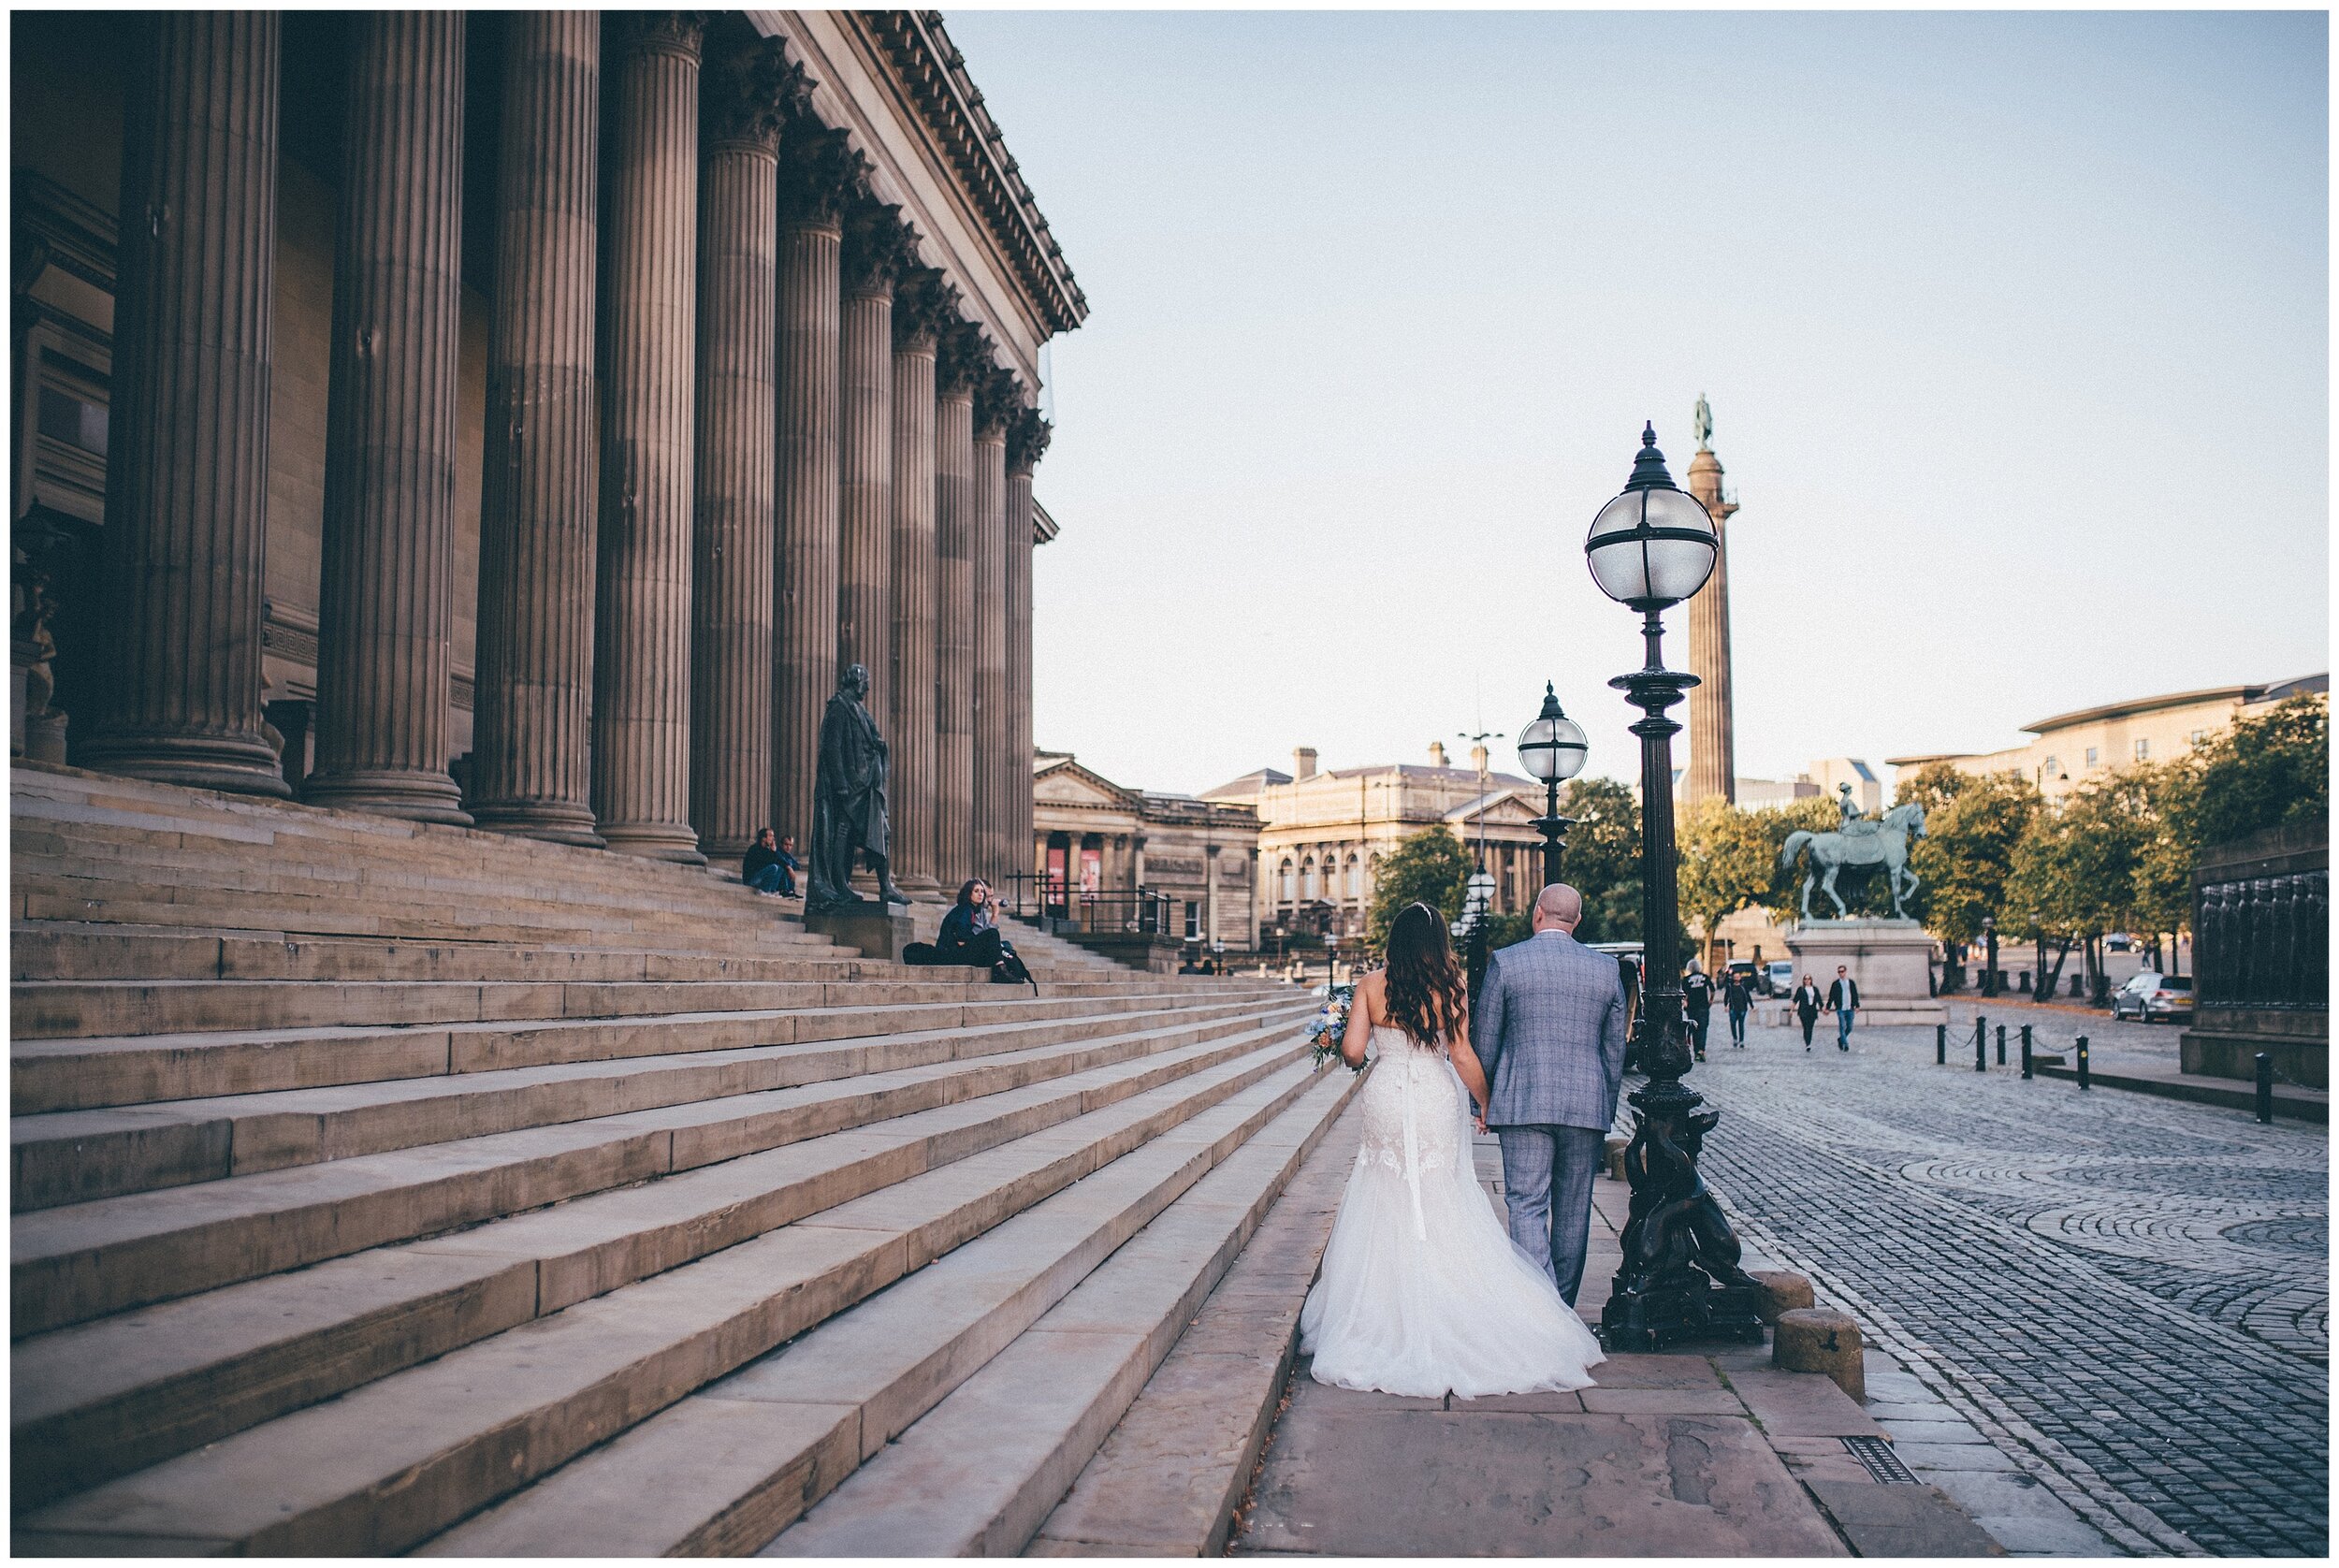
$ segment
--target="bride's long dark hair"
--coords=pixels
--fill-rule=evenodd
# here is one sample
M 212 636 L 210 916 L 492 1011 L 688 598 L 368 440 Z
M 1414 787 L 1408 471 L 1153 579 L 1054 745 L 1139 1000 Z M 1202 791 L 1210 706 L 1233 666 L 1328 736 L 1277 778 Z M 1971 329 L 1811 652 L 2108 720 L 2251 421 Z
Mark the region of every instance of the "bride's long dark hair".
M 1431 907 L 1416 901 L 1400 911 L 1392 922 L 1387 944 L 1386 1002 L 1390 1022 L 1421 1046 L 1437 1047 L 1446 1032 L 1459 1027 L 1467 1007 L 1464 977 L 1453 955 L 1445 922 Z

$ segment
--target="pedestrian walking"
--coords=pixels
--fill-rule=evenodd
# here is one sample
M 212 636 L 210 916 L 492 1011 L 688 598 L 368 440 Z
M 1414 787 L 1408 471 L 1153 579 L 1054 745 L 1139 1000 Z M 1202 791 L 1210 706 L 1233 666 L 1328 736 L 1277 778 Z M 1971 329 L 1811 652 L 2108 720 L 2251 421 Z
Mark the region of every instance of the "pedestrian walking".
M 1686 965 L 1683 980 L 1684 1006 L 1692 1029 L 1695 1061 L 1706 1060 L 1713 993 L 1712 981 L 1702 971 L 1694 959 Z
M 1837 1015 L 1838 1040 L 1839 1051 L 1848 1052 L 1850 1038 L 1859 1003 L 1859 994 L 1856 982 L 1850 978 L 1846 966 L 1838 965 L 1836 979 L 1829 988 L 1826 1007 Z
M 1727 976 L 1723 989 L 1723 1001 L 1728 1019 L 1733 1046 L 1741 1049 L 1745 1047 L 1747 1020 L 1752 998 L 1751 990 L 1745 976 L 1734 971 Z
M 1811 1050 L 1815 1023 L 1822 1009 L 1823 998 L 1813 978 L 1807 973 L 1792 996 L 1793 1007 L 1800 1023 L 1807 1053 Z

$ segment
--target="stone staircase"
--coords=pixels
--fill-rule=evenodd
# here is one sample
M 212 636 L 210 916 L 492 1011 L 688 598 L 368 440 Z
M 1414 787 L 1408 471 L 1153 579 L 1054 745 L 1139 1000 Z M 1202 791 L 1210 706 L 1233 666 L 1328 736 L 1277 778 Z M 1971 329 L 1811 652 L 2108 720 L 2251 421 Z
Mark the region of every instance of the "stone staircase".
M 1344 1108 L 1355 1079 L 1312 1072 L 1300 1032 L 1311 1004 L 1286 986 L 1135 973 L 1034 932 L 1015 932 L 1039 990 L 868 960 L 806 933 L 788 906 L 702 870 L 481 834 L 19 764 L 12 785 L 13 1543 L 19 1552 L 593 1554 L 759 1549 L 879 1555 L 1024 1547 Z M 921 1454 L 973 1465 L 959 1486 L 937 1483 Z

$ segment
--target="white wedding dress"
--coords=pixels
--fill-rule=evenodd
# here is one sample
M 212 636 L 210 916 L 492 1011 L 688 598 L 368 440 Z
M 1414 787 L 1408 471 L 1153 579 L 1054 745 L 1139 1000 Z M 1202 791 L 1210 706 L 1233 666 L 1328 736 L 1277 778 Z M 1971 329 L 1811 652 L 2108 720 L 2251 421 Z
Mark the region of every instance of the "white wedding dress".
M 1400 1029 L 1381 1024 L 1371 1035 L 1376 1061 L 1361 1092 L 1362 1144 L 1324 1255 L 1321 1274 L 1301 1309 L 1301 1343 L 1319 1383 L 1427 1398 L 1576 1389 L 1593 1383 L 1589 1369 L 1605 1358 L 1593 1336 L 1540 1268 L 1515 1245 L 1473 1169 L 1469 1099 L 1446 1052 L 1417 1046 Z

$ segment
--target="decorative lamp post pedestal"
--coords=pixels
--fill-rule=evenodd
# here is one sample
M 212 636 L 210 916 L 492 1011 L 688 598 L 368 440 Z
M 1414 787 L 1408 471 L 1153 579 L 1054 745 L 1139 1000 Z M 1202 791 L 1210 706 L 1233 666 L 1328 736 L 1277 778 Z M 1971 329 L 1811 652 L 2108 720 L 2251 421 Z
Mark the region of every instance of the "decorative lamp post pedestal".
M 1623 1257 L 1599 1327 L 1601 1340 L 1611 1351 L 1645 1351 L 1689 1339 L 1718 1338 L 1761 1343 L 1760 1285 L 1740 1267 L 1741 1246 L 1696 1167 L 1703 1141 L 1721 1118 L 1680 1081 L 1693 1067 L 1679 976 L 1678 891 L 1670 744 L 1682 726 L 1666 715 L 1697 677 L 1663 668 L 1661 611 L 1693 596 L 1711 573 L 1718 549 L 1711 520 L 1704 505 L 1671 484 L 1651 428 L 1646 431 L 1628 487 L 1596 517 L 1585 546 L 1592 573 L 1603 591 L 1644 615 L 1645 666 L 1611 681 L 1645 717 L 1630 728 L 1642 743 L 1642 905 L 1646 980 L 1639 1057 L 1649 1081 L 1627 1097 L 1637 1122 L 1623 1159 L 1633 1196 L 1620 1241 Z

